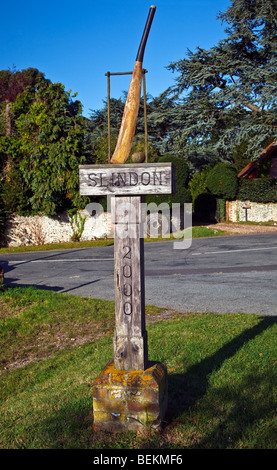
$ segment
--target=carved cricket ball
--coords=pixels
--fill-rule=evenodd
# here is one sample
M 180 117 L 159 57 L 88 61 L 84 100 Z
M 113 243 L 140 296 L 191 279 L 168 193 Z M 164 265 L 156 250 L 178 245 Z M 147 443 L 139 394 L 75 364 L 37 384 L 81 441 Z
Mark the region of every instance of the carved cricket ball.
M 145 154 L 142 152 L 136 152 L 132 155 L 131 159 L 132 157 L 132 162 L 135 163 L 140 163 L 144 162 L 145 158 Z

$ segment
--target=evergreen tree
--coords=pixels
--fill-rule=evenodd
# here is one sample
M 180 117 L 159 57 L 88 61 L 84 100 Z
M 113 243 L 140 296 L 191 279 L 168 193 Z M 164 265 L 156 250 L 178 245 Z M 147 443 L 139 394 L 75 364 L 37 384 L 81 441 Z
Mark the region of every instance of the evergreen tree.
M 108 120 L 107 101 L 104 101 L 104 106 L 101 110 L 93 110 L 89 122 L 88 120 L 86 141 L 87 145 L 90 149 L 90 163 L 101 164 L 108 163 Z M 159 133 L 158 126 L 152 125 L 154 119 L 150 120 L 151 112 L 157 108 L 155 99 L 147 103 L 148 141 L 148 157 L 149 161 L 157 161 L 159 154 L 157 142 L 161 142 L 162 138 L 159 137 Z M 111 140 L 111 154 L 114 151 L 116 144 L 124 110 L 125 100 L 110 98 L 110 124 L 111 128 L 110 132 Z M 140 151 L 144 152 L 145 148 L 145 133 L 144 110 L 144 104 L 143 99 L 141 99 L 135 134 L 130 156 L 136 152 Z
M 86 140 L 87 145 L 90 149 L 90 163 L 101 164 L 108 164 L 108 120 L 107 101 L 105 101 L 103 109 L 97 110 L 93 110 L 90 118 L 88 122 Z M 120 128 L 124 107 L 124 102 L 120 99 L 111 98 L 110 103 L 111 146 L 112 150 L 115 148 L 118 134 Z
M 0 100 L 3 104 L 0 129 L 1 185 L 0 189 L 2 204 L 6 212 L 42 212 L 48 215 L 53 215 L 62 210 L 72 207 L 84 207 L 87 199 L 79 197 L 79 179 L 78 165 L 86 162 L 86 149 L 84 141 L 86 122 L 81 115 L 82 108 L 80 102 L 72 97 L 70 92 L 66 92 L 63 85 L 46 80 L 43 74 L 34 69 L 29 69 L 21 72 L 0 71 Z M 9 103 L 9 130 L 7 133 L 7 103 Z
M 276 139 L 277 129 L 277 89 L 276 85 L 277 71 L 277 2 L 272 0 L 231 0 L 231 4 L 225 13 L 219 13 L 218 18 L 227 25 L 226 33 L 227 37 L 208 50 L 198 47 L 195 52 L 188 51 L 187 57 L 168 66 L 169 70 L 178 73 L 175 85 L 168 90 L 168 95 L 174 98 L 179 105 L 174 108 L 174 127 L 170 134 L 170 138 L 177 153 L 186 151 L 190 160 L 206 160 L 213 155 L 223 161 L 232 161 L 232 154 L 238 146 L 247 145 L 247 157 L 255 158 L 264 147 L 267 141 Z
M 176 123 L 176 117 L 178 104 L 172 97 L 168 96 L 166 91 L 159 96 L 150 100 L 147 104 L 147 118 L 148 140 L 161 154 L 170 153 L 174 145 L 174 142 L 171 137 L 178 128 L 178 123 Z

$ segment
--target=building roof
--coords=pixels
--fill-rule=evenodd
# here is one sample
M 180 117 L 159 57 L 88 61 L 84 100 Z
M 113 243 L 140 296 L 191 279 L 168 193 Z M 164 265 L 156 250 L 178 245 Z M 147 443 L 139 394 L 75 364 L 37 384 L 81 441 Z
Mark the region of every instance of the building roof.
M 272 142 L 260 155 L 256 161 L 250 162 L 242 169 L 238 175 L 239 178 L 255 178 L 259 177 L 259 172 L 261 164 L 267 162 L 271 157 L 271 163 L 269 173 L 269 178 L 277 178 L 277 142 Z

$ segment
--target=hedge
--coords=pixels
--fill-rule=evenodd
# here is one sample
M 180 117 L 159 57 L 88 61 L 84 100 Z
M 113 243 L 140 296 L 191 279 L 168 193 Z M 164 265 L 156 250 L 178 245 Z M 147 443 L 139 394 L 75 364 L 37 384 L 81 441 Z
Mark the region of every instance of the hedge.
M 277 203 L 277 180 L 270 178 L 256 178 L 254 179 L 239 179 L 239 187 L 236 195 L 236 199 L 239 200 L 244 201 L 248 200 L 252 202 L 265 203 Z

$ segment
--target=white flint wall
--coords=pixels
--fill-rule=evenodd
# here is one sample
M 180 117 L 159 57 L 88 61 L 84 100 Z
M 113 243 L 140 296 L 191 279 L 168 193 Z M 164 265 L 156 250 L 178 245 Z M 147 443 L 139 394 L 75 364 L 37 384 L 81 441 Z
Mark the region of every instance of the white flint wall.
M 265 204 L 248 201 L 241 201 L 237 200 L 235 201 L 227 201 L 226 206 L 226 219 L 232 222 L 242 222 L 246 221 L 246 206 L 247 208 L 247 221 L 256 222 L 277 222 L 277 203 L 269 203 Z
M 7 225 L 6 234 L 6 245 L 11 247 L 33 245 L 70 242 L 73 234 L 68 214 L 65 212 L 52 218 L 47 216 L 39 215 L 25 217 L 16 215 L 11 217 Z M 87 240 L 92 240 L 98 238 L 104 238 L 112 235 L 112 227 L 110 214 L 102 213 L 97 217 L 93 217 L 84 210 L 79 213 L 86 218 L 84 229 L 81 238 L 82 241 Z

